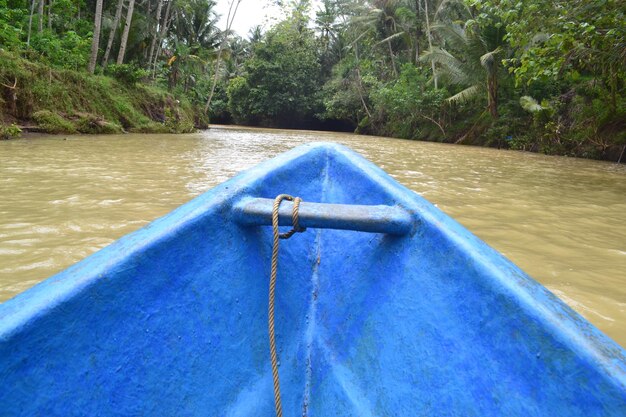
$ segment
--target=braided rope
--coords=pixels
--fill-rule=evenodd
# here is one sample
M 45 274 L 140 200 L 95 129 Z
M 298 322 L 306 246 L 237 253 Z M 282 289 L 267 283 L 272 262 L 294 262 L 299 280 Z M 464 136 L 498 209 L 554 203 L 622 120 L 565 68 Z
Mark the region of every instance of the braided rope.
M 269 294 L 268 321 L 270 352 L 273 380 L 276 417 L 282 417 L 282 409 L 278 368 L 278 363 L 276 351 L 274 323 L 274 308 L 275 290 L 278 262 L 279 239 L 287 239 L 297 232 L 302 232 L 307 229 L 299 227 L 299 218 L 298 214 L 300 202 L 302 201 L 299 197 L 295 197 L 285 194 L 281 194 L 276 197 L 274 201 L 272 213 L 273 241 Z M 292 216 L 293 229 L 280 235 L 278 225 L 278 213 L 280 204 L 283 200 L 294 201 Z

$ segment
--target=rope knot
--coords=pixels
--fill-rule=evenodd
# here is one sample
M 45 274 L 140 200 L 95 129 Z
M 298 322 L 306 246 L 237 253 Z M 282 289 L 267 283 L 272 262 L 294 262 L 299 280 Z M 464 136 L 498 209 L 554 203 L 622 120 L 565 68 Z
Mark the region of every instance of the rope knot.
M 299 206 L 302 201 L 301 197 L 294 197 L 290 195 L 285 194 L 281 194 L 276 197 L 274 201 L 273 211 L 272 216 L 273 227 L 277 230 L 278 226 L 278 212 L 280 204 L 283 200 L 293 201 L 292 218 L 292 229 L 285 233 L 279 234 L 279 239 L 288 239 L 296 233 L 300 233 L 305 232 L 306 228 L 299 226 Z

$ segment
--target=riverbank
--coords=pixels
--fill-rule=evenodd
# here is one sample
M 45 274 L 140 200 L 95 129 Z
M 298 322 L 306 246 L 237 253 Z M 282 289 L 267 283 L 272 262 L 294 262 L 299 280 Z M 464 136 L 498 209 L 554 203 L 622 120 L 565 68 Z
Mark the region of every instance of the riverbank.
M 171 133 L 186 133 L 208 127 L 208 118 L 203 109 L 193 105 L 181 90 L 175 95 L 145 78 L 138 78 L 132 71 L 133 65 L 120 67 L 123 71 L 117 73 L 109 68 L 105 72 L 115 76 L 91 75 L 86 72 L 51 67 L 43 63 L 25 59 L 18 54 L 0 50 L 0 139 L 16 137 L 25 132 L 60 134 Z M 597 123 L 593 117 L 586 118 L 584 124 L 578 123 L 575 115 L 588 107 L 582 106 L 583 96 L 579 91 L 564 101 L 558 110 L 539 106 L 532 114 L 521 110 L 508 112 L 495 121 L 481 116 L 447 121 L 446 129 L 425 128 L 422 123 L 431 123 L 419 117 L 419 123 L 405 123 L 416 110 L 406 103 L 402 106 L 403 120 L 389 116 L 395 107 L 388 103 L 364 123 L 353 126 L 360 134 L 500 148 L 626 163 L 625 124 L 615 115 Z M 234 104 L 226 97 L 217 97 L 217 108 L 223 107 L 221 116 L 212 111 L 212 120 L 233 122 L 230 107 Z M 319 128 L 346 131 L 347 121 L 333 120 L 319 121 Z M 550 125 L 549 119 L 555 117 L 560 120 L 559 125 Z M 555 129 L 551 133 L 544 130 L 548 124 Z M 308 127 L 305 122 L 292 127 Z M 264 123 L 247 123 L 255 126 Z M 412 91 L 420 86 L 414 85 Z
M 84 72 L 52 68 L 41 63 L 30 61 L 0 49 L 0 138 L 19 135 L 20 130 L 47 133 L 76 133 L 99 134 L 128 132 L 147 133 L 187 133 L 207 126 L 207 119 L 185 98 L 178 98 L 159 88 L 141 83 L 127 82 L 103 75 L 91 75 Z

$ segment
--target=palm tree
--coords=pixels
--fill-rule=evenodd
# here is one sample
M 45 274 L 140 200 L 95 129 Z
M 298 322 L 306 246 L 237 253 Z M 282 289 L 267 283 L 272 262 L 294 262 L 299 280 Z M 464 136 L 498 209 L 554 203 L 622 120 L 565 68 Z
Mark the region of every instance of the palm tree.
M 43 22 L 44 6 L 45 0 L 40 0 L 38 4 L 38 33 L 41 33 L 43 30 Z
M 154 55 L 158 37 L 159 35 L 159 28 L 161 24 L 161 17 L 163 2 L 163 0 L 159 0 L 155 14 L 154 31 L 151 42 L 148 58 L 148 63 L 151 63 Z
M 369 2 L 360 0 L 341 5 L 340 4 L 341 12 L 346 14 L 347 18 L 343 25 L 346 45 L 344 49 L 348 53 L 352 52 L 354 56 L 354 68 L 350 72 L 350 76 L 344 79 L 346 85 L 344 87 L 351 86 L 356 92 L 361 103 L 364 112 L 370 120 L 372 117 L 372 113 L 367 103 L 368 90 L 367 92 L 361 71 L 361 61 L 360 44 L 362 43 L 367 45 L 371 39 L 375 37 L 376 27 L 380 15 L 380 11 L 374 7 Z
M 429 12 L 428 5 L 428 0 L 424 0 L 424 14 L 426 22 L 427 37 L 428 41 L 429 49 L 431 52 L 433 48 L 432 43 L 432 28 L 430 22 Z M 434 88 L 437 89 L 438 87 L 438 77 L 435 69 L 435 65 L 434 61 L 431 61 L 431 65 L 433 76 L 434 84 Z
M 394 52 L 392 46 L 392 40 L 399 38 L 405 35 L 405 31 L 399 31 L 398 24 L 395 13 L 399 6 L 397 0 L 378 0 L 373 2 L 375 7 L 374 9 L 370 10 L 370 14 L 373 24 L 376 24 L 384 37 L 385 38 L 377 43 L 380 44 L 386 43 L 388 50 L 393 73 L 396 78 L 398 74 L 395 62 Z
M 391 66 L 394 76 L 399 75 L 396 66 L 397 52 L 406 51 L 410 60 L 416 60 L 419 53 L 419 42 L 421 34 L 422 19 L 426 18 L 425 23 L 429 29 L 429 10 L 428 3 L 434 0 L 418 0 L 414 1 L 404 0 L 375 0 L 360 5 L 360 9 L 356 9 L 358 14 L 350 20 L 358 26 L 367 27 L 377 31 L 375 38 L 381 40 L 377 41 L 376 45 L 383 45 L 388 49 L 385 53 L 389 55 Z
M 331 40 L 335 38 L 337 13 L 336 7 L 330 1 L 326 0 L 323 4 L 324 8 L 317 11 L 316 13 L 315 22 L 316 28 L 319 33 L 319 38 L 325 52 L 329 51 Z
M 240 4 L 242 0 L 230 0 L 228 12 L 226 20 L 226 27 L 223 33 L 223 36 L 218 49 L 218 53 L 216 58 L 215 67 L 212 85 L 205 105 L 204 112 L 208 113 L 218 80 L 222 53 L 229 35 L 231 34 L 231 28 Z
M 114 40 L 116 32 L 120 22 L 121 16 L 124 0 L 119 0 L 118 3 L 113 23 L 110 31 L 106 49 L 105 52 L 102 63 L 103 67 L 106 67 Z
M 501 50 L 501 45 L 495 45 L 475 27 L 469 28 L 453 23 L 442 23 L 433 25 L 433 29 L 442 41 L 442 46 L 431 48 L 422 55 L 421 59 L 437 65 L 439 76 L 447 81 L 451 85 L 462 87 L 464 89 L 448 98 L 448 101 L 455 103 L 462 103 L 470 100 L 481 94 L 487 93 L 488 109 L 492 117 L 498 118 L 498 71 L 499 67 L 497 56 Z
M 182 42 L 173 37 L 172 43 L 169 47 L 173 48 L 173 55 L 168 62 L 169 71 L 168 76 L 168 89 L 171 90 L 178 85 L 179 82 L 182 78 L 184 92 L 187 93 L 190 87 L 194 86 L 196 82 L 196 74 L 207 64 L 199 56 L 192 54 L 192 48 L 187 45 L 186 42 Z
M 228 57 L 225 63 L 226 65 L 226 71 L 229 78 L 231 78 L 242 74 L 243 70 L 243 65 L 246 59 L 249 55 L 249 41 L 245 40 L 238 36 L 233 36 L 230 40 L 227 47 L 229 52 Z
M 52 30 L 52 18 L 53 14 L 52 12 L 53 4 L 53 0 L 49 0 L 48 7 L 48 20 L 47 22 L 48 30 Z
M 99 43 L 101 27 L 102 17 L 102 12 L 103 0 L 97 0 L 96 5 L 95 15 L 94 22 L 94 29 L 92 41 L 91 50 L 90 60 L 88 66 L 88 70 L 92 75 L 95 71 L 96 64 L 99 47 Z M 41 0 L 42 3 L 45 0 Z
M 218 45 L 220 33 L 217 27 L 217 16 L 215 10 L 216 1 L 212 0 L 187 0 L 178 4 L 174 12 L 174 16 L 171 29 L 175 37 L 188 46 L 193 54 L 197 53 L 200 48 L 214 50 Z
M 204 51 L 211 51 L 215 49 L 220 39 L 220 33 L 216 26 L 217 16 L 214 9 L 216 2 L 212 0 L 184 0 L 176 3 L 173 15 L 170 46 L 174 48 L 174 57 L 167 63 L 170 68 L 169 75 L 169 84 L 170 90 L 178 84 L 178 80 L 182 78 L 185 92 L 196 83 L 196 74 L 208 63 L 199 55 Z
M 32 0 L 31 5 L 28 28 L 27 37 L 27 46 L 30 46 L 31 33 L 32 29 L 32 22 L 34 13 L 34 9 L 37 2 L 37 0 Z
M 259 42 L 263 39 L 263 30 L 261 25 L 255 25 L 249 30 L 248 37 L 250 44 L 255 44 Z
M 153 57 L 153 61 L 148 63 L 148 69 L 153 68 L 153 78 L 156 78 L 156 72 L 157 62 L 162 50 L 163 42 L 169 30 L 172 19 L 171 11 L 174 0 L 169 0 L 167 3 L 166 11 L 159 29 L 157 42 Z
M 118 53 L 117 62 L 115 62 L 119 65 L 123 64 L 126 49 L 130 28 L 132 22 L 135 0 L 130 0 L 127 13 L 124 29 L 120 43 L 120 48 Z

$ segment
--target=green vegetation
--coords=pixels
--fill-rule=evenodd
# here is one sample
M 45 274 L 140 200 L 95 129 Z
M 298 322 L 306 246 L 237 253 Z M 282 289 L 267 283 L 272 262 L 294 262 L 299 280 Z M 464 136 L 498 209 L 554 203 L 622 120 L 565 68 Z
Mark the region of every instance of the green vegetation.
M 338 120 L 348 123 L 358 132 L 406 138 L 480 145 L 583 157 L 618 160 L 626 146 L 626 5 L 616 0 L 558 1 L 548 10 L 541 1 L 483 0 L 325 0 L 312 23 L 307 20 L 309 1 L 290 2 L 286 7 L 285 19 L 264 34 L 252 33 L 238 68 L 223 74 L 220 84 L 228 99 L 226 109 L 220 109 L 220 118 L 246 124 L 269 126 L 298 126 L 315 119 L 321 122 Z
M 42 130 L 48 133 L 76 133 L 77 131 L 76 127 L 70 122 L 59 115 L 48 110 L 36 111 L 32 116 L 33 120 L 37 123 Z
M 187 131 L 211 121 L 275 127 L 346 128 L 369 134 L 507 148 L 555 154 L 618 160 L 626 148 L 626 2 L 615 0 L 557 0 L 548 7 L 538 0 L 326 0 L 314 11 L 309 0 L 273 1 L 283 7 L 283 19 L 265 31 L 258 27 L 251 30 L 246 39 L 216 28 L 215 0 L 158 0 L 137 3 L 133 0 L 0 0 L 0 95 L 5 127 L 17 121 L 36 121 L 44 130 L 62 132 Z M 231 22 L 240 0 L 231 0 Z
M 88 71 L 94 27 L 95 4 L 78 0 L 0 0 L 0 115 L 1 137 L 17 137 L 14 130 L 8 131 L 11 125 L 52 133 L 119 133 L 123 131 L 180 133 L 193 131 L 197 127 L 207 126 L 207 119 L 199 109 L 198 103 L 182 92 L 176 82 L 168 89 L 167 77 L 175 65 L 168 65 L 170 58 L 163 50 L 166 41 L 171 39 L 164 36 L 160 45 L 155 41 L 164 29 L 165 23 L 175 25 L 171 21 L 177 16 L 176 27 L 182 31 L 186 24 L 179 9 L 164 8 L 158 24 L 155 12 L 156 5 L 138 5 L 135 9 L 120 7 L 129 15 L 120 17 L 115 25 L 110 13 L 117 11 L 119 5 L 126 2 L 104 3 L 101 25 L 102 34 L 95 58 L 103 65 L 94 66 L 95 75 Z M 117 63 L 101 62 L 101 57 L 110 37 L 112 41 L 109 52 L 117 52 Z M 153 55 L 159 50 L 159 60 L 150 60 L 150 65 L 145 65 L 148 46 L 154 38 Z M 129 30 L 125 41 L 123 27 L 128 20 Z M 203 3 L 205 8 L 211 8 L 213 3 Z M 166 18 L 165 9 L 170 10 Z
M 13 138 L 18 137 L 21 135 L 22 131 L 19 127 L 14 124 L 13 124 L 6 126 L 2 124 L 0 124 L 0 140 L 4 140 Z
M 228 104 L 236 123 L 259 124 L 267 126 L 275 126 L 298 127 L 308 119 L 312 119 L 319 109 L 317 97 L 313 93 L 319 86 L 321 81 L 320 66 L 316 52 L 316 41 L 313 31 L 306 27 L 306 21 L 302 21 L 300 27 L 286 20 L 270 30 L 264 37 L 264 41 L 257 44 L 252 55 L 246 60 L 243 69 L 245 76 L 235 78 L 228 86 Z
M 188 100 L 184 99 L 178 101 L 170 94 L 158 88 L 128 81 L 132 75 L 119 71 L 115 73 L 115 78 L 98 75 L 91 75 L 86 72 L 51 67 L 41 63 L 29 61 L 19 57 L 14 53 L 0 52 L 0 80 L 13 80 L 11 85 L 5 84 L 4 88 L 9 91 L 0 100 L 4 108 L 4 119 L 11 122 L 24 121 L 26 126 L 36 123 L 38 130 L 49 133 L 119 133 L 123 131 L 183 133 L 194 130 L 194 110 Z

